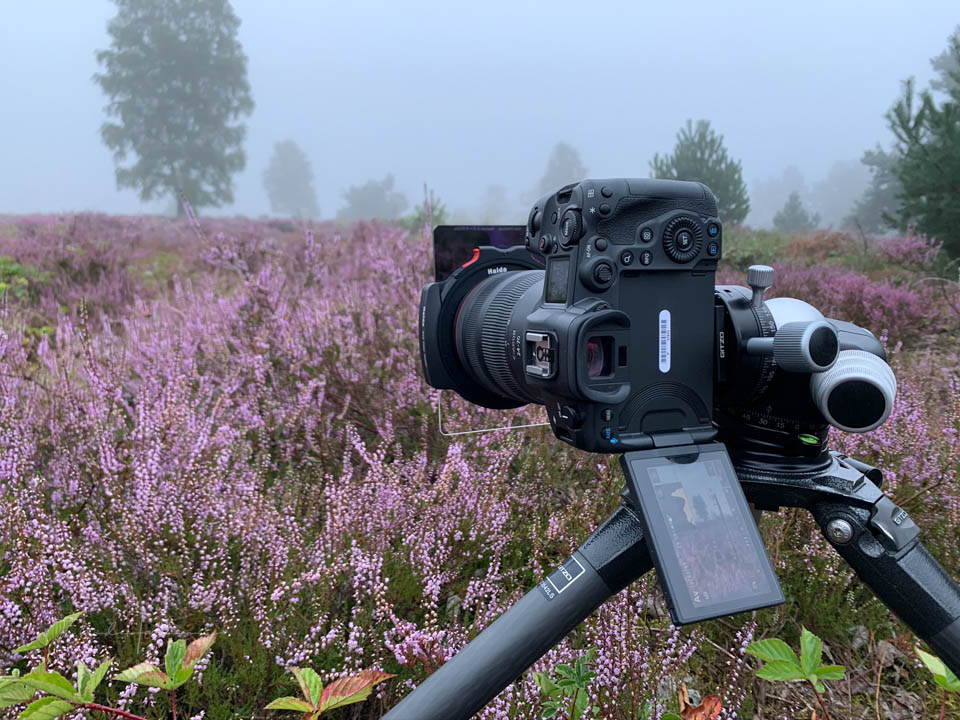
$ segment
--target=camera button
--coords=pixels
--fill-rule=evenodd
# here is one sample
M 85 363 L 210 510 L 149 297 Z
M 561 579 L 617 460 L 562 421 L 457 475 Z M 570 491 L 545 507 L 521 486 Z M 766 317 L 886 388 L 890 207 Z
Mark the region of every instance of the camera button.
M 607 186 L 603 186 L 601 189 L 601 195 L 606 198 L 610 198 L 613 194 L 613 190 Z
M 560 227 L 561 243 L 566 246 L 578 242 L 582 229 L 582 217 L 579 211 L 574 209 L 569 209 L 562 215 Z
M 608 245 L 606 238 L 600 237 L 596 239 L 594 244 L 595 248 L 599 251 L 605 251 Z
M 612 266 L 606 262 L 601 262 L 594 268 L 594 279 L 601 285 L 606 285 L 613 279 L 614 271 Z
M 624 250 L 620 255 L 620 263 L 626 266 L 632 264 L 634 259 L 634 255 L 633 251 L 629 250 Z
M 643 227 L 638 230 L 637 234 L 637 238 L 639 242 L 648 243 L 653 241 L 654 235 L 653 230 L 649 227 Z
M 610 205 L 606 203 L 602 203 L 599 207 L 599 213 L 603 215 L 608 215 L 612 209 Z
M 601 420 L 605 422 L 609 422 L 612 418 L 612 410 L 609 408 L 604 408 L 600 414 Z
M 542 254 L 550 254 L 553 249 L 553 243 L 552 238 L 548 235 L 543 235 L 540 239 L 539 244 L 539 248 Z
M 610 427 L 603 427 L 601 430 L 601 436 L 607 440 L 611 440 L 613 435 L 612 428 Z
M 645 266 L 650 265 L 653 260 L 653 255 L 651 251 L 647 250 L 640 253 L 640 263 Z

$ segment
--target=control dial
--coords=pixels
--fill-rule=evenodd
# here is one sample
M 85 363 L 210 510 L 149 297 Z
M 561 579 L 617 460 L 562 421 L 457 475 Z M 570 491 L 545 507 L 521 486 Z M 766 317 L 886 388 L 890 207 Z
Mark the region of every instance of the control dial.
M 703 230 L 698 220 L 689 216 L 678 216 L 668 222 L 663 232 L 663 247 L 668 256 L 677 263 L 689 262 L 697 256 L 701 250 L 703 239 Z

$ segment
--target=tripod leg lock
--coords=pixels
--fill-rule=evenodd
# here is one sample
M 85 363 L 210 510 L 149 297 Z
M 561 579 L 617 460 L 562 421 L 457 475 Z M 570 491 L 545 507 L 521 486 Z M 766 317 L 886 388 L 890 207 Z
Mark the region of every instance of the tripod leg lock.
M 921 638 L 927 641 L 936 654 L 955 672 L 960 672 L 960 588 L 929 553 L 919 539 L 919 530 L 907 513 L 881 494 L 863 505 L 844 504 L 833 500 L 816 503 L 810 508 L 824 534 L 837 551 L 882 601 Z
M 919 529 L 907 512 L 898 506 L 887 496 L 883 496 L 874 506 L 870 520 L 870 527 L 879 532 L 881 541 L 887 549 L 898 551 L 902 550 L 912 543 L 919 535 Z

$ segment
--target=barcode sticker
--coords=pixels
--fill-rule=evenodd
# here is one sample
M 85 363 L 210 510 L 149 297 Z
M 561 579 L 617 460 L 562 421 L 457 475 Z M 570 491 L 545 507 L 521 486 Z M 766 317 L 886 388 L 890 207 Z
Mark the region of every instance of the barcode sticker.
M 671 365 L 671 312 L 665 309 L 660 311 L 659 316 L 659 370 L 664 373 L 669 372 Z

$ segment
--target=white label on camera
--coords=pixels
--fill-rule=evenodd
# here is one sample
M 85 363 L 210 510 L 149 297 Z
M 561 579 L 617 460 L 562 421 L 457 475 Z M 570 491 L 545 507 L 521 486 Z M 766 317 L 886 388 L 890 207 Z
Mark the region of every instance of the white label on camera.
M 664 373 L 669 372 L 671 365 L 671 312 L 665 309 L 660 311 L 659 316 L 659 370 Z

